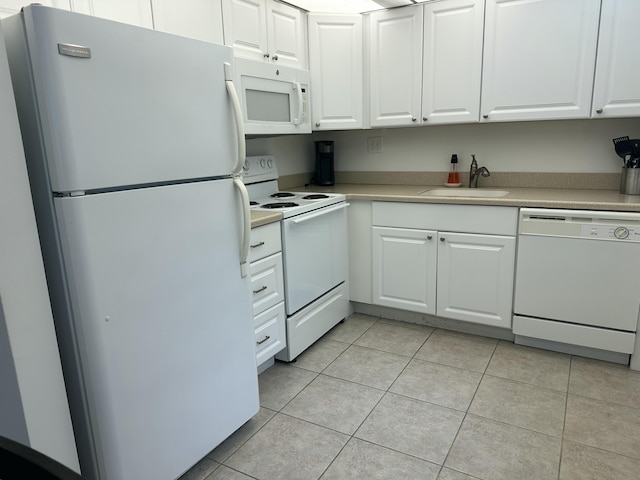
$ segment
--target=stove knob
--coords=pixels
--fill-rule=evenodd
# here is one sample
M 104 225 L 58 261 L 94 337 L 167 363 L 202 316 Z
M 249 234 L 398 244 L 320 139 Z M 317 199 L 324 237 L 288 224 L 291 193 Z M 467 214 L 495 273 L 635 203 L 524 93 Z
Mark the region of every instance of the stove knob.
M 266 160 L 265 158 L 261 158 L 260 161 L 260 166 L 264 169 L 266 165 Z
M 243 169 L 243 173 L 247 173 L 249 171 L 250 165 L 249 161 L 247 160 L 245 160 L 245 161 L 242 168 Z
M 272 169 L 273 165 L 273 159 L 269 158 L 267 161 L 268 168 L 271 169 Z

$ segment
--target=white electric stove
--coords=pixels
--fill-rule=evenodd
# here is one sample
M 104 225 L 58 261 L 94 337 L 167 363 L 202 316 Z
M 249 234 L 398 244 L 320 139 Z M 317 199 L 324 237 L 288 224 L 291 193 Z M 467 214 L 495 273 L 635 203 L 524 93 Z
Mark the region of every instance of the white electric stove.
M 283 262 L 285 282 L 285 304 L 287 316 L 287 347 L 275 357 L 281 360 L 291 361 L 348 315 L 348 291 L 347 220 L 346 209 L 348 205 L 343 194 L 279 191 L 277 179 L 278 175 L 275 157 L 268 155 L 247 157 L 243 170 L 243 180 L 249 192 L 252 210 L 282 213 L 284 219 L 281 223 Z
M 275 157 L 270 155 L 260 156 L 247 157 L 243 169 L 243 181 L 248 190 L 252 209 L 266 211 L 278 212 L 283 214 L 283 218 L 287 218 L 332 205 L 345 201 L 345 195 L 332 193 L 295 192 L 278 190 L 278 175 Z

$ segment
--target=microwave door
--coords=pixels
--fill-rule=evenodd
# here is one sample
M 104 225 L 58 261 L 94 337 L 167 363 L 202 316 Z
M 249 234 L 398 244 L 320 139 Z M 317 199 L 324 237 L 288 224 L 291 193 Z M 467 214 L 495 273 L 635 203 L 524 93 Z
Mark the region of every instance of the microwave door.
M 244 107 L 245 133 L 250 134 L 277 134 L 310 133 L 311 129 L 307 112 L 308 81 L 304 81 L 308 72 L 279 67 L 274 71 L 274 67 L 258 65 L 253 62 L 236 59 L 236 64 L 241 92 L 241 99 Z

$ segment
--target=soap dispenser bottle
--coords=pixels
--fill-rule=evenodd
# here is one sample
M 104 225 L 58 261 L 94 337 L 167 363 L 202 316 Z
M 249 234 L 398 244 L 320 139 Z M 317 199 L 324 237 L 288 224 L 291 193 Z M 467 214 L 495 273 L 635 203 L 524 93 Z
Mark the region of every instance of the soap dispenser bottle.
M 447 181 L 447 185 L 452 186 L 460 186 L 460 179 L 458 171 L 458 158 L 456 153 L 451 156 L 451 163 Z

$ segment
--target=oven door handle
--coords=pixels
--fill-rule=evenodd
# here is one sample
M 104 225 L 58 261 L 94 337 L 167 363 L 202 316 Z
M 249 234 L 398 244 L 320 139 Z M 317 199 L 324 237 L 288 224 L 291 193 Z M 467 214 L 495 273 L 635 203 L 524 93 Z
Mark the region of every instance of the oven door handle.
M 312 214 L 307 215 L 303 215 L 298 218 L 293 218 L 291 223 L 297 224 L 328 214 L 332 213 L 339 210 L 343 209 L 349 206 L 349 203 L 342 203 L 337 206 L 333 207 L 322 208 Z

